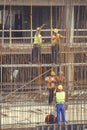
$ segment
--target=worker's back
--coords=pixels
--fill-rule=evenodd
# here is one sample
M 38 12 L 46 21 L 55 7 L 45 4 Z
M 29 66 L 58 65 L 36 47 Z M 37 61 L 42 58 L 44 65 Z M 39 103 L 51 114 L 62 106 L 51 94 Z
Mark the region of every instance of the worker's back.
M 65 83 L 65 76 L 61 75 L 63 76 L 56 76 L 57 85 L 61 84 L 64 85 Z
M 52 114 L 48 114 L 50 115 L 47 115 L 45 119 L 45 123 L 49 124 L 53 124 L 56 123 L 56 116 Z

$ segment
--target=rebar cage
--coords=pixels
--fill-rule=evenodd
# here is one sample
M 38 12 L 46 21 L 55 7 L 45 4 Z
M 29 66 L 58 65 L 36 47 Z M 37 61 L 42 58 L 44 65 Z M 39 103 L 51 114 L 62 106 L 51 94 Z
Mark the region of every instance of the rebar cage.
M 76 2 L 71 0 L 71 1 L 66 0 L 66 2 L 57 2 L 54 0 L 54 6 L 52 0 L 50 0 L 47 4 L 47 0 L 43 2 L 48 6 L 44 6 L 40 1 L 38 5 L 32 1 L 26 6 L 26 2 L 28 4 L 28 1 L 25 2 L 21 0 L 18 7 L 16 1 L 10 0 L 8 5 L 7 0 L 3 0 L 4 3 L 1 2 L 0 18 L 2 18 L 0 26 L 0 93 L 0 130 L 7 129 L 29 129 L 48 130 L 54 130 L 58 129 L 63 130 L 85 130 L 87 127 L 87 111 L 86 113 L 87 105 L 87 91 L 86 93 L 87 87 L 87 38 L 86 19 L 87 3 L 83 0 L 83 4 L 80 0 Z M 48 104 L 48 94 L 47 85 L 45 81 L 45 77 L 49 75 L 51 70 L 54 70 L 57 76 L 59 73 L 59 71 L 63 71 L 66 80 L 65 81 L 64 89 L 66 93 L 66 100 L 65 104 L 66 114 L 66 118 L 67 122 L 64 126 L 61 121 L 60 124 L 49 125 L 45 123 L 45 118 L 51 111 L 56 115 L 56 110 L 55 93 L 54 95 L 54 99 L 51 105 Z M 44 42 L 42 44 L 41 48 L 40 61 L 38 62 L 32 63 L 32 58 L 33 40 L 36 29 L 36 27 L 40 25 L 46 21 L 46 27 L 41 30 L 42 37 Z M 59 33 L 64 35 L 65 39 L 60 40 L 60 48 L 59 55 L 56 54 L 56 63 L 54 64 L 52 63 L 51 40 L 51 36 L 52 32 L 55 27 L 59 28 Z M 16 26 L 16 29 L 14 23 L 17 23 L 21 26 Z M 15 22 L 14 16 L 19 19 Z M 22 24 L 21 21 L 21 17 L 22 19 Z M 36 19 L 35 14 L 37 17 Z

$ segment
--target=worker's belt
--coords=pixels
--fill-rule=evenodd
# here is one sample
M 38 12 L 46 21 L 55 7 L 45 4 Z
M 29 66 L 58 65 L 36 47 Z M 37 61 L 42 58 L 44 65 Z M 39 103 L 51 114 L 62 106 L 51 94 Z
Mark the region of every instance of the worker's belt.
M 56 104 L 64 104 L 66 102 L 59 102 Z
M 35 44 L 33 45 L 39 47 L 40 45 L 39 44 Z
M 54 43 L 56 44 L 52 44 L 52 46 L 59 46 L 59 43 Z

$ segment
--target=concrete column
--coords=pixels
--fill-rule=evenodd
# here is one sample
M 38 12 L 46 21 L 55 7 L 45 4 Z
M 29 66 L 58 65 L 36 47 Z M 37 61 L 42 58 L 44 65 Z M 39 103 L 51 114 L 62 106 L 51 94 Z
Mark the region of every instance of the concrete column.
M 74 27 L 74 6 L 72 5 L 66 5 L 66 16 L 65 14 L 66 18 L 66 29 L 67 31 L 66 36 L 66 40 L 67 44 L 72 45 L 73 41 L 74 29 L 73 31 Z
M 72 54 L 68 54 L 71 56 L 68 56 L 69 65 L 68 68 L 68 78 L 69 84 L 68 82 L 69 86 L 72 86 L 73 84 L 72 80 L 73 82 L 74 80 L 74 64 L 73 66 L 74 60 L 74 55 Z
M 67 43 L 69 47 L 72 47 L 74 32 L 74 6 L 72 2 L 72 4 L 68 4 L 67 2 L 66 9 L 66 16 L 65 14 L 66 18 L 66 32 L 67 30 L 66 35 L 66 45 Z M 68 72 L 67 76 L 68 80 L 68 84 L 66 85 L 70 88 L 68 89 L 72 89 L 73 85 L 73 82 L 71 81 L 74 81 L 74 67 L 72 63 L 74 63 L 74 54 L 73 53 L 69 53 L 68 55 L 67 62 L 69 63 L 67 72 Z

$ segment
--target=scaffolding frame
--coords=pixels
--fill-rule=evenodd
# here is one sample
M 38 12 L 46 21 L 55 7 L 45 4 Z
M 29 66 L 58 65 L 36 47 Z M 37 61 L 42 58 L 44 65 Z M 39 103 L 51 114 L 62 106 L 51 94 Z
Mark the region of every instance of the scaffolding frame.
M 66 33 L 66 40 L 61 42 L 65 43 L 64 44 L 60 46 L 60 60 L 61 58 L 60 64 L 52 64 L 51 61 L 51 44 L 43 44 L 42 46 L 41 57 L 42 61 L 40 63 L 32 64 L 31 61 L 31 56 L 33 39 L 33 35 L 35 31 L 35 30 L 32 29 L 32 7 L 33 5 L 32 0 L 30 2 L 28 1 L 30 5 L 30 30 L 12 30 L 12 20 L 11 16 L 12 14 L 12 5 L 11 1 L 9 1 L 10 17 L 10 28 L 7 30 L 5 30 L 5 0 L 4 0 L 3 23 L 3 33 L 1 29 L 1 31 L 3 34 L 1 38 L 0 49 L 0 60 L 1 64 L 0 65 L 1 70 L 0 81 L 1 79 L 0 86 L 0 92 L 1 90 L 0 99 L 0 114 L 1 112 L 0 119 L 0 129 L 7 128 L 12 128 L 17 127 L 17 129 L 20 128 L 26 128 L 30 127 L 35 126 L 38 124 L 45 124 L 44 120 L 46 115 L 52 111 L 55 112 L 55 97 L 52 106 L 49 106 L 47 100 L 48 102 L 48 94 L 46 85 L 44 81 L 45 77 L 49 75 L 50 71 L 53 69 L 55 70 L 57 75 L 60 68 L 64 73 L 66 78 L 65 89 L 65 90 L 67 94 L 67 100 L 65 105 L 68 106 L 66 111 L 68 123 L 73 123 L 75 122 L 83 124 L 81 128 L 86 126 L 84 125 L 87 124 L 87 114 L 86 110 L 87 106 L 87 92 L 86 94 L 87 88 L 87 41 L 86 43 L 87 36 L 83 34 L 87 32 L 87 29 L 73 29 L 73 24 L 71 20 L 68 28 L 67 21 L 69 20 L 66 20 L 66 29 L 59 29 L 60 32 L 64 32 L 65 35 Z M 48 32 L 46 33 L 52 34 L 53 24 L 53 17 L 52 13 L 53 9 L 53 5 L 52 0 L 50 0 L 50 28 L 48 29 L 42 29 L 42 32 Z M 21 32 L 30 33 L 29 37 L 24 36 L 22 37 L 12 37 L 12 32 Z M 67 17 L 70 10 L 69 6 L 67 1 L 66 5 L 67 9 L 66 11 Z M 8 32 L 10 34 L 9 37 L 4 37 L 5 32 Z M 43 37 L 49 40 L 51 36 L 47 35 L 49 36 L 44 35 Z M 70 12 L 69 16 L 71 15 L 73 20 L 73 12 L 71 9 L 71 14 Z M 74 2 L 70 2 L 70 7 L 72 7 Z M 14 74 L 15 70 L 18 70 L 18 72 Z M 71 128 L 72 130 L 74 126 L 72 124 Z M 49 126 L 46 128 L 48 129 L 51 127 Z M 79 35 L 81 32 L 82 34 L 83 35 Z M 42 129 L 44 129 L 42 125 Z

